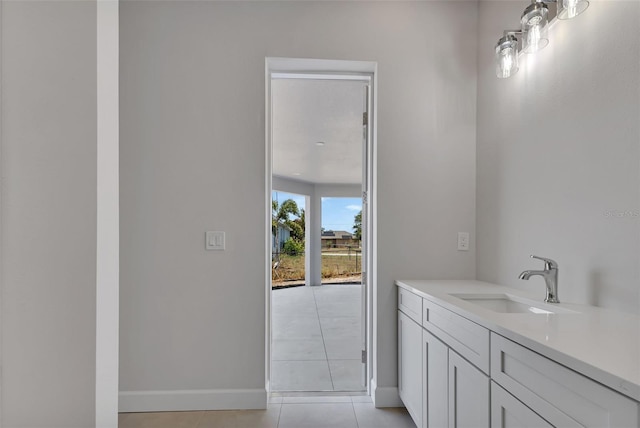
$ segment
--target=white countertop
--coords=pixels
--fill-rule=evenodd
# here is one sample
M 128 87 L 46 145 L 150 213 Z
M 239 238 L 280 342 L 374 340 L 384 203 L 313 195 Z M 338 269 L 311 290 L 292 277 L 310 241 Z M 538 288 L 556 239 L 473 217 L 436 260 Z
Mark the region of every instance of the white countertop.
M 640 316 L 608 310 L 591 306 L 561 303 L 556 306 L 571 310 L 577 313 L 552 314 L 498 313 L 455 297 L 449 293 L 506 293 L 531 299 L 543 303 L 544 290 L 535 293 L 479 281 L 465 280 L 397 280 L 396 285 L 422 296 L 534 351 L 558 362 L 635 400 L 640 402 Z

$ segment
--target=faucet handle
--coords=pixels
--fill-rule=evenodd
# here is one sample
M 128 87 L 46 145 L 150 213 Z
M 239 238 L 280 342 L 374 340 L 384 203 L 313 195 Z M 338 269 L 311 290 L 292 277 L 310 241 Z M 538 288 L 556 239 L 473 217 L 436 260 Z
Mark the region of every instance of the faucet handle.
M 558 269 L 558 263 L 551 259 L 546 258 L 533 255 L 529 257 L 540 260 L 545 262 L 545 270 L 556 269 Z

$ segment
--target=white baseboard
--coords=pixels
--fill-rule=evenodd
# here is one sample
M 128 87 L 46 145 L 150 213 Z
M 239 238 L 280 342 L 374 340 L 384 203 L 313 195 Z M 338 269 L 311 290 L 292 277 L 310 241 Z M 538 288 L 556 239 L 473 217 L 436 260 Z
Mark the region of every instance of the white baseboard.
M 181 411 L 208 410 L 231 410 L 266 409 L 267 403 L 267 394 L 266 389 L 232 389 L 230 390 L 181 390 L 159 391 L 120 391 L 119 396 L 119 412 Z
M 372 399 L 376 408 L 395 407 L 405 407 L 399 395 L 398 388 L 396 387 L 377 387 L 375 380 L 371 379 L 371 393 Z

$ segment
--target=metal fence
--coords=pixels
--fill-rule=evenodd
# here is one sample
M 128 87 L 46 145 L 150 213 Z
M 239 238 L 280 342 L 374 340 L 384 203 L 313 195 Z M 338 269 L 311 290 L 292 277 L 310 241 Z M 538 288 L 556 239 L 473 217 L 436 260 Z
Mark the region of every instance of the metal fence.
M 362 256 L 360 248 L 346 247 L 340 248 L 322 249 L 321 254 L 321 272 L 323 278 L 335 278 L 345 276 L 351 276 L 360 274 L 362 266 Z M 296 254 L 292 254 L 283 251 L 273 253 L 272 266 L 272 279 L 277 280 L 303 280 L 305 275 L 305 252 L 300 252 Z

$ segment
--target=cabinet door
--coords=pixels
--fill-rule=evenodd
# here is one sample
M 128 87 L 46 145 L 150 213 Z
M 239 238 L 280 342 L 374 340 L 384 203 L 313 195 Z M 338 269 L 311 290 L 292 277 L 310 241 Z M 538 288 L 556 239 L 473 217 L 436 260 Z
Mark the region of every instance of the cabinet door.
M 398 384 L 399 394 L 409 413 L 418 427 L 422 427 L 422 327 L 403 313 L 398 310 Z
M 423 428 L 442 428 L 447 427 L 448 423 L 448 349 L 446 345 L 426 330 L 423 330 L 423 346 L 422 350 L 423 358 L 423 403 Z
M 491 382 L 491 428 L 552 428 L 554 427 L 494 382 Z
M 489 427 L 490 422 L 489 399 L 489 379 L 486 375 L 450 349 L 449 354 L 449 369 L 448 373 L 449 379 L 449 428 L 478 428 Z

